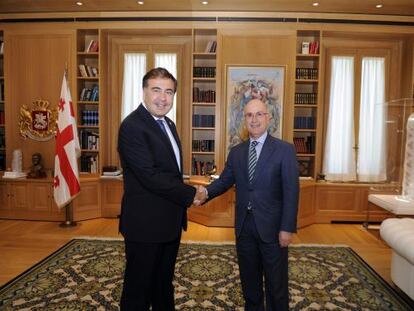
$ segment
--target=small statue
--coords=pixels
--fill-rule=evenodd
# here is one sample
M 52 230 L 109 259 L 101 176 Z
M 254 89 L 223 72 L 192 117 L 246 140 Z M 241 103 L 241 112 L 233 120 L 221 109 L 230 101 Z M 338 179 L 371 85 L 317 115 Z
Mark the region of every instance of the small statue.
M 42 157 L 40 153 L 34 153 L 32 156 L 32 166 L 27 176 L 29 178 L 45 178 L 46 176 L 46 171 L 45 173 L 42 163 L 41 165 Z

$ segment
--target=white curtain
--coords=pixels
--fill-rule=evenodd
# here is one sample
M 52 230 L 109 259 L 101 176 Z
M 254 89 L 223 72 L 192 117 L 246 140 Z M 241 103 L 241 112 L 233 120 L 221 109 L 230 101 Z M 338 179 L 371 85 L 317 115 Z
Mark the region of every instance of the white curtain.
M 142 79 L 146 71 L 146 53 L 126 53 L 124 56 L 124 75 L 122 95 L 122 100 L 121 121 L 129 114 L 138 107 L 142 100 Z
M 156 53 L 155 56 L 155 67 L 162 67 L 166 69 L 177 79 L 177 54 L 173 53 Z M 174 121 L 175 124 L 176 120 L 176 109 L 177 105 L 176 103 L 177 93 L 174 99 L 174 103 L 173 107 L 169 113 L 167 115 L 170 119 Z
M 384 103 L 385 99 L 385 59 L 378 57 L 364 57 L 362 61 L 361 86 L 360 115 L 358 162 L 357 172 L 359 181 L 368 182 L 377 182 L 386 180 L 386 175 L 385 116 L 385 107 Z
M 332 59 L 332 65 L 329 107 L 329 112 L 324 156 L 323 171 L 327 180 L 338 181 L 351 181 L 356 179 L 355 157 L 354 146 L 354 58 L 347 56 L 334 56 Z

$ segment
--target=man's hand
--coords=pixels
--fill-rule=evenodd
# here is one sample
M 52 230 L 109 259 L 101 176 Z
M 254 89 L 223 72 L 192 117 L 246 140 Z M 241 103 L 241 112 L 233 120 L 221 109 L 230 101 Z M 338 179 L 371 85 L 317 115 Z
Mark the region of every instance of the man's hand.
M 207 191 L 204 186 L 199 185 L 199 186 L 196 187 L 197 190 L 193 202 L 194 205 L 198 206 L 204 203 L 207 199 Z
M 287 247 L 292 241 L 292 233 L 284 231 L 280 231 L 279 234 L 279 243 L 281 247 Z

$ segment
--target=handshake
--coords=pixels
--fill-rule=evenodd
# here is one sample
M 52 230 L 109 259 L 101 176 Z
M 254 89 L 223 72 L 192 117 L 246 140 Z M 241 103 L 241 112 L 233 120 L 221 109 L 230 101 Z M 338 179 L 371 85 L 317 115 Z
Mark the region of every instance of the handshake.
M 206 188 L 204 186 L 198 185 L 199 186 L 195 186 L 196 190 L 196 194 L 193 201 L 193 205 L 198 206 L 199 206 L 205 202 L 208 198 L 208 192 Z

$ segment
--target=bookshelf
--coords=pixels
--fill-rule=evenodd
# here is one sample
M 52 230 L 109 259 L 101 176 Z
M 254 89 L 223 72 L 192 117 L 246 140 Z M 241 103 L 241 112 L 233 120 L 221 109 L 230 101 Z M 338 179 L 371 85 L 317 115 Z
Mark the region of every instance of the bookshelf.
M 192 75 L 191 84 L 192 96 L 191 115 L 192 119 L 191 130 L 191 175 L 205 175 L 215 164 L 215 154 L 216 146 L 215 141 L 216 113 L 216 61 L 217 33 L 217 29 L 193 29 L 192 36 L 193 36 L 192 49 Z
M 295 89 L 294 104 L 294 110 L 293 139 L 297 153 L 300 175 L 302 176 L 316 178 L 317 171 L 316 168 L 317 151 L 318 153 L 317 142 L 319 105 L 320 71 L 320 44 L 321 42 L 320 31 L 304 30 L 297 30 L 296 55 Z
M 99 40 L 100 38 L 98 29 L 79 29 L 77 32 L 77 88 L 76 93 L 78 129 L 81 150 L 80 165 L 79 165 L 81 174 L 100 174 L 100 163 L 99 159 L 100 147 L 100 103 L 99 99 L 100 81 Z
M 5 88 L 4 81 L 4 38 L 3 33 L 4 32 L 0 31 L 0 171 L 6 170 L 6 147 L 5 136 L 6 138 L 5 132 L 6 128 L 5 123 L 5 96 L 4 92 Z

